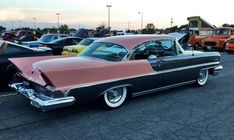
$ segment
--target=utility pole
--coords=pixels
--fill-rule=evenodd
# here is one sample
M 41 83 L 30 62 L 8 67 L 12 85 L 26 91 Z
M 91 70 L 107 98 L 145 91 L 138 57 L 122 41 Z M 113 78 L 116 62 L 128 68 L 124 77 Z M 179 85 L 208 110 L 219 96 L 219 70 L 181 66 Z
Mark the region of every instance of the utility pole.
M 108 9 L 108 28 L 110 31 L 111 26 L 110 28 L 110 8 L 113 6 L 109 5 L 106 5 L 106 6 Z
M 21 20 L 18 20 L 19 24 L 19 28 L 21 28 Z
M 14 30 L 14 22 L 12 21 L 11 20 L 12 30 Z

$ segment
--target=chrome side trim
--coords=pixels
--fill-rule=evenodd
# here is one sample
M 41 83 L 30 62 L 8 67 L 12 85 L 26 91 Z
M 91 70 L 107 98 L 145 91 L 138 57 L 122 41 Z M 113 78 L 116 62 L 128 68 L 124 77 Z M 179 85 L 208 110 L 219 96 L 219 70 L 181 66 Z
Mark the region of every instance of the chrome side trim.
M 196 80 L 190 80 L 192 81 L 181 82 L 183 83 L 174 84 L 166 86 L 153 89 L 143 91 L 134 93 L 133 92 L 132 97 L 136 97 L 142 95 L 149 94 L 150 93 L 157 92 L 165 90 L 176 87 L 190 84 L 195 83 Z
M 171 72 L 184 70 L 193 68 L 206 66 L 213 65 L 217 65 L 221 62 L 212 62 L 208 63 L 200 64 L 195 65 L 182 67 L 170 69 L 168 70 L 164 70 L 156 72 L 156 74 L 160 74 L 167 73 Z
M 207 66 L 212 65 L 217 65 L 221 63 L 219 62 L 209 62 L 211 63 L 206 63 L 190 66 L 181 67 L 167 70 L 160 71 L 156 71 L 152 73 L 139 75 L 137 76 L 131 76 L 123 78 L 115 79 L 101 81 L 89 83 L 76 86 L 66 91 L 66 95 L 68 95 L 71 90 L 78 88 L 89 87 L 95 85 L 107 83 L 115 81 L 124 80 L 128 79 L 141 77 L 145 76 L 149 76 L 154 75 L 167 73 L 177 71 L 189 69 L 199 67 Z M 152 68 L 150 64 L 148 65 Z M 212 68 L 214 67 L 210 67 L 208 68 Z
M 72 96 L 70 96 L 58 98 L 49 97 L 38 93 L 33 89 L 29 88 L 29 85 L 27 83 L 21 82 L 23 83 L 17 83 L 9 84 L 9 87 L 14 90 L 23 95 L 31 101 L 30 103 L 34 106 L 42 110 L 42 111 L 46 111 L 50 110 L 67 106 L 69 106 L 75 103 L 75 98 Z

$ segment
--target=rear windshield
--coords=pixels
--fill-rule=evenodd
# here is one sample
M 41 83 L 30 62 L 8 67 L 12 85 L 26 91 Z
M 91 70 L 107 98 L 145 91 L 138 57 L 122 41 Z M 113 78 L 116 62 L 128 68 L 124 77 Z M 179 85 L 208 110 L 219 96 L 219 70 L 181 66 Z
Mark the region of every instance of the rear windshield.
M 117 44 L 101 42 L 97 42 L 92 44 L 80 54 L 80 56 L 84 56 L 97 58 L 102 59 L 109 61 L 121 61 L 125 56 L 128 52 L 125 48 Z
M 41 42 L 46 42 L 47 43 L 52 41 L 54 36 L 55 35 L 44 35 L 38 40 Z

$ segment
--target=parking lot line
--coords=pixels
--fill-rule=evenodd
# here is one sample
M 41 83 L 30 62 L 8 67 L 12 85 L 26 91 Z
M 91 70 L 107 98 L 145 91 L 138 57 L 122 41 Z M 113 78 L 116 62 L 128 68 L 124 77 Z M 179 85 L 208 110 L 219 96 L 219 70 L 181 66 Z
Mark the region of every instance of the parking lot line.
M 8 93 L 10 94 L 0 95 L 0 98 L 6 97 L 13 96 L 17 95 L 19 93 Z

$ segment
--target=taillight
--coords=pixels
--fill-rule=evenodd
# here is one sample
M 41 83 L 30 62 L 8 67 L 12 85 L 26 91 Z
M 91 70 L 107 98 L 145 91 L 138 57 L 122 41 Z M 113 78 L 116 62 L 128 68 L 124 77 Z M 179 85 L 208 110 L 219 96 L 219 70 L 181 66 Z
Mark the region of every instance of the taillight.
M 50 86 L 54 87 L 53 83 L 49 80 L 47 76 L 42 73 L 41 72 L 41 76 L 44 81 L 46 84 L 46 86 Z

